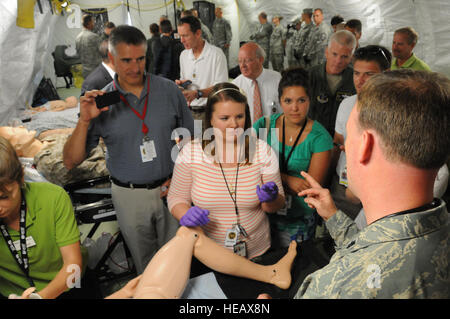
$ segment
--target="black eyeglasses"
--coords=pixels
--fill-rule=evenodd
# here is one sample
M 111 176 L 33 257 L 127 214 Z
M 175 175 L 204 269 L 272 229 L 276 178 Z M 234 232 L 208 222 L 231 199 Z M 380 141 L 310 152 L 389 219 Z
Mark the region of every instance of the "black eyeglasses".
M 381 54 L 389 66 L 390 66 L 390 64 L 389 60 L 384 52 L 380 47 L 376 46 L 372 46 L 370 47 L 364 47 L 357 49 L 354 55 L 357 58 L 363 58 L 367 56 L 368 54 L 377 56 L 378 55 L 381 53 Z

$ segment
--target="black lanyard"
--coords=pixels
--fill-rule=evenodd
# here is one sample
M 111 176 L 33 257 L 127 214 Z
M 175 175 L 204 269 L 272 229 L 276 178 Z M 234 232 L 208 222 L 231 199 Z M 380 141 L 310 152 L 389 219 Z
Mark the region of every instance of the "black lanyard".
M 293 145 L 292 146 L 291 150 L 288 155 L 287 160 L 285 157 L 285 119 L 283 116 L 283 125 L 282 146 L 282 152 L 281 156 L 282 156 L 280 163 L 280 172 L 283 173 L 287 173 L 288 169 L 288 162 L 293 152 L 293 151 L 297 144 L 306 126 L 307 122 L 307 118 L 305 118 L 305 121 L 302 128 L 297 136 L 295 141 Z
M 239 168 L 239 163 L 238 163 L 236 171 L 235 179 L 234 198 L 232 193 L 233 192 L 231 192 L 222 167 L 221 163 L 219 161 L 219 164 L 224 180 L 227 187 L 228 192 L 234 204 L 235 208 L 235 212 L 237 216 L 238 219 L 239 217 L 239 213 L 237 205 L 237 184 Z
M 31 287 L 35 287 L 34 283 L 32 279 L 29 275 L 29 264 L 27 248 L 26 239 L 26 210 L 27 212 L 26 201 L 23 192 L 21 192 L 22 200 L 20 210 L 20 221 L 19 225 L 20 229 L 20 245 L 22 257 L 20 257 L 19 253 L 16 249 L 9 233 L 5 224 L 0 220 L 0 229 L 9 249 L 11 253 L 15 259 L 18 265 L 26 276 L 27 280 Z
M 239 162 L 237 165 L 235 180 L 234 197 L 228 185 L 221 163 L 219 161 L 219 164 L 228 192 L 234 204 L 237 222 L 236 221 L 236 225 L 239 230 L 239 231 L 244 237 L 248 237 L 248 235 L 244 228 L 240 225 L 239 217 L 239 213 L 237 203 L 237 186 L 239 167 Z

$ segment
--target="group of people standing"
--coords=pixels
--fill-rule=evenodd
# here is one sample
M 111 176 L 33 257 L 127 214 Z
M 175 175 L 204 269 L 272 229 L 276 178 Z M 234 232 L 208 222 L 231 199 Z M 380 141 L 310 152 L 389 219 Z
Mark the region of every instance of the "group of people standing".
M 289 24 L 287 29 L 279 22 L 284 18 L 276 15 L 272 19 L 272 24 L 268 22 L 267 15 L 265 12 L 261 12 L 258 17 L 260 24 L 258 31 L 250 36 L 250 39 L 256 42 L 265 50 L 267 57 L 264 67 L 268 68 L 269 61 L 271 62 L 273 69 L 279 72 L 284 69 L 284 56 L 286 56 L 289 67 L 300 66 L 306 68 L 322 63 L 325 59 L 324 54 L 324 49 L 328 43 L 328 39 L 332 31 L 330 26 L 324 22 L 323 10 L 318 8 L 313 11 L 313 9 L 305 8 L 302 13 L 301 18 L 294 20 L 292 24 Z
M 276 71 L 263 68 L 270 55 L 277 66 L 280 52 L 272 49 L 272 41 L 254 34 L 255 41 L 241 46 L 238 58 L 242 75 L 229 84 L 224 42 L 215 47 L 203 38 L 201 21 L 191 15 L 181 18 L 178 25 L 180 40 L 185 49 L 180 56 L 180 77 L 173 81 L 146 71 L 147 39 L 139 29 L 125 25 L 116 27 L 109 37 L 109 57 L 115 70 L 114 79 L 101 90 L 88 90 L 80 99 L 80 115 L 76 128 L 64 146 L 63 161 L 68 169 L 77 167 L 102 138 L 108 150 L 106 162 L 112 184 L 112 197 L 121 231 L 130 250 L 140 278 L 137 288 L 117 297 L 177 297 L 184 277 L 165 282 L 165 274 L 187 269 L 193 254 L 213 269 L 273 283 L 282 288 L 290 286 L 289 270 L 295 256 L 295 244 L 314 239 L 318 218 L 323 220 L 336 244 L 336 253 L 327 266 L 306 278 L 296 294 L 297 298 L 320 297 L 448 297 L 448 264 L 435 261 L 449 259 L 448 213 L 442 200 L 433 198 L 432 185 L 438 170 L 448 159 L 448 113 L 450 82 L 446 77 L 431 72 L 406 70 L 386 72 L 392 64 L 390 51 L 380 46 L 357 47 L 357 38 L 345 29 L 328 36 L 321 28 L 324 13 L 317 8 L 314 12 L 315 28 L 308 37 L 315 49 L 298 53 L 305 67 Z M 52 251 L 61 251 L 63 261 L 51 263 L 52 274 L 58 277 L 57 283 L 42 275 L 33 244 L 29 248 L 29 270 L 21 268 L 13 251 L 5 265 L 1 263 L 2 294 L 21 293 L 30 286 L 30 278 L 39 283 L 37 296 L 54 298 L 65 290 L 59 272 L 71 260 L 82 266 L 81 251 L 74 233 L 74 218 L 67 217 L 66 227 L 57 226 L 57 239 Z M 15 240 L 22 234 L 20 216 L 24 214 L 41 224 L 39 208 L 29 194 L 40 189 L 23 183 L 19 167 L 13 175 L 7 166 L 0 166 L 0 219 Z M 351 196 L 364 206 L 368 226 L 360 232 L 346 210 L 325 187 L 330 187 L 330 174 L 334 174 L 333 160 L 345 149 L 345 155 L 335 187 L 346 177 L 343 201 Z M 288 248 L 281 273 L 277 267 L 260 268 L 254 263 L 271 248 Z M 97 109 L 96 98 L 117 89 L 121 101 Z M 381 283 L 368 283 L 368 268 L 378 266 Z M 406 61 L 412 57 L 402 56 L 402 40 L 394 37 L 397 60 Z M 0 145 L 0 157 L 16 163 L 9 147 Z M 275 29 L 271 33 L 283 41 L 283 31 L 278 30 L 280 17 L 275 17 Z M 196 131 L 194 121 L 196 111 L 203 113 L 200 132 Z M 258 33 L 268 33 L 264 15 L 260 14 L 261 27 Z M 55 188 L 47 196 L 59 196 L 64 204 L 67 200 Z M 183 253 L 187 260 L 179 263 L 171 262 Z M 23 209 L 23 198 L 30 209 L 27 214 Z M 169 249 L 156 253 L 165 244 Z M 305 22 L 312 12 L 305 12 Z M 35 239 L 42 234 L 36 229 Z M 326 46 L 317 49 L 323 40 Z

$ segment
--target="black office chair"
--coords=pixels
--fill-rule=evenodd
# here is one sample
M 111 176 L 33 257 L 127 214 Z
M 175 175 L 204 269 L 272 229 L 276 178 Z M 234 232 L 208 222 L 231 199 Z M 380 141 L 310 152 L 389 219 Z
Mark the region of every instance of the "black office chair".
M 81 63 L 79 57 L 70 57 L 65 54 L 65 50 L 67 49 L 67 45 L 57 45 L 54 52 L 51 53 L 54 59 L 54 64 L 55 72 L 57 77 L 63 77 L 66 84 L 66 88 L 70 88 L 73 83 L 73 76 L 70 69 L 72 65 Z

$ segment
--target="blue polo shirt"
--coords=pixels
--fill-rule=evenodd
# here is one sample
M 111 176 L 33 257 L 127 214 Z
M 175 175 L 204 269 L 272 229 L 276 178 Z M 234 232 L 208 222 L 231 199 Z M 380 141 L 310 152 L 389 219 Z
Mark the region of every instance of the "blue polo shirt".
M 113 82 L 103 88 L 107 92 L 117 89 L 127 101 L 128 105 L 121 101 L 110 106 L 108 111 L 102 113 L 96 118 L 91 121 L 87 136 L 86 149 L 87 153 L 98 144 L 100 136 L 102 137 L 107 147 L 106 164 L 111 176 L 123 182 L 128 182 L 138 184 L 145 184 L 166 178 L 172 173 L 174 165 L 173 152 L 177 150 L 174 134 L 175 129 L 189 141 L 194 132 L 194 121 L 183 94 L 173 81 L 148 73 L 145 77 L 144 88 L 139 97 L 122 89 L 119 84 L 117 73 Z M 154 143 L 157 156 L 148 162 L 142 162 L 140 147 L 143 142 L 144 134 L 142 130 L 143 121 L 149 129 L 148 136 Z M 142 116 L 146 99 L 148 99 L 148 103 L 146 115 L 144 121 L 133 112 L 132 107 Z M 149 84 L 149 90 L 147 93 L 147 84 Z

